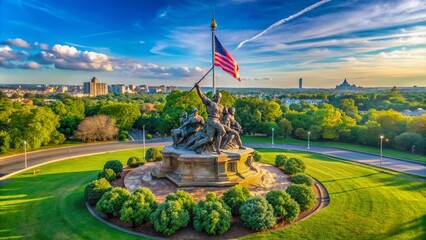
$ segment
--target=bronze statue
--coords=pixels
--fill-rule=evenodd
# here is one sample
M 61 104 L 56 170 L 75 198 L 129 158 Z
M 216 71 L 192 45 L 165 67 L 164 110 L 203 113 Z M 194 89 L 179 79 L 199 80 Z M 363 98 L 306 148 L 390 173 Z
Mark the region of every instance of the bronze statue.
M 220 147 L 222 139 L 225 134 L 225 127 L 221 124 L 220 120 L 226 113 L 226 108 L 220 104 L 221 95 L 218 91 L 214 96 L 212 100 L 206 97 L 204 93 L 200 89 L 200 87 L 197 82 L 194 87 L 195 87 L 199 96 L 204 104 L 205 104 L 208 116 L 208 120 L 206 126 L 206 135 L 201 139 L 195 142 L 194 145 L 189 148 L 189 150 L 195 150 L 200 147 L 208 143 L 210 143 L 214 140 L 215 151 L 220 155 Z M 214 139 L 215 134 L 216 138 Z
M 230 145 L 234 139 L 239 149 L 247 149 L 242 145 L 242 141 L 241 141 L 239 132 L 241 131 L 241 127 L 237 121 L 236 121 L 234 116 L 235 112 L 235 109 L 236 108 L 232 107 L 228 109 L 228 113 L 223 117 L 222 122 L 223 125 L 226 131 L 227 137 L 223 142 L 221 148 L 226 148 L 229 143 Z
M 184 113 L 181 120 L 182 125 L 178 128 L 172 130 L 173 145 L 175 148 L 180 144 L 185 141 L 188 137 L 198 131 L 203 127 L 205 123 L 203 118 L 199 115 L 198 114 L 198 109 L 194 108 L 192 114 L 188 117 L 184 117 L 185 111 Z

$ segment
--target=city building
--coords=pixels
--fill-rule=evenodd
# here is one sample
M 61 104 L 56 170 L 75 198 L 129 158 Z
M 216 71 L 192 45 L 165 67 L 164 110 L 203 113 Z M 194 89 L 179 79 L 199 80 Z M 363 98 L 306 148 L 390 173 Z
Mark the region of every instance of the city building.
M 308 104 L 318 105 L 322 103 L 327 103 L 328 101 L 329 100 L 321 99 L 302 99 L 288 98 L 284 98 L 281 100 L 281 104 L 288 105 L 288 106 L 292 104 L 299 104 L 303 101 L 307 103 Z
M 86 94 L 90 96 L 95 96 L 104 95 L 108 94 L 108 87 L 106 83 L 99 83 L 97 79 L 94 77 L 93 77 L 90 82 L 84 82 L 83 87 L 85 95 Z
M 58 93 L 64 93 L 68 92 L 68 87 L 66 86 L 59 86 L 57 90 Z
M 302 78 L 300 78 L 299 81 L 299 89 L 300 89 L 304 88 L 302 86 Z
M 114 84 L 109 86 L 109 91 L 115 93 L 124 94 L 126 91 L 126 86 L 123 84 Z
M 346 79 L 347 78 L 345 78 L 342 84 L 338 85 L 337 85 L 335 89 L 337 90 L 350 91 L 354 90 L 358 90 L 362 87 L 359 87 L 354 84 L 350 85 Z
M 136 92 L 137 88 L 136 85 L 132 84 L 131 83 L 128 87 L 129 91 L 132 92 Z

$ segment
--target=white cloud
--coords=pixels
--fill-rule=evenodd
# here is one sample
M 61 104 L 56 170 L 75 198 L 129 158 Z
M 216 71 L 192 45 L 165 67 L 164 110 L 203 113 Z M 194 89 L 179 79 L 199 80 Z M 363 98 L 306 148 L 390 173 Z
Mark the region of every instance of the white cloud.
M 20 38 L 17 38 L 13 39 L 9 39 L 1 43 L 3 44 L 11 46 L 19 47 L 24 48 L 31 49 L 33 48 L 31 44 L 30 44 L 26 41 Z

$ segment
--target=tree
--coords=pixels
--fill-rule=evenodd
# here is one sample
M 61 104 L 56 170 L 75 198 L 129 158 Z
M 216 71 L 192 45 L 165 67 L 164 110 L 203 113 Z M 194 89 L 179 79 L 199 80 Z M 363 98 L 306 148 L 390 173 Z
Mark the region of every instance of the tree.
M 130 103 L 111 102 L 107 102 L 106 104 L 101 106 L 100 113 L 103 114 L 107 115 L 116 120 L 117 126 L 120 130 L 130 130 L 134 124 L 135 122 L 141 115 L 138 105 Z
M 243 203 L 251 197 L 250 192 L 246 187 L 242 187 L 238 185 L 235 185 L 223 194 L 222 199 L 231 209 L 231 211 L 233 215 L 237 215 L 240 213 L 239 210 Z
M 194 218 L 193 223 L 194 227 L 198 232 L 205 231 L 209 234 L 222 234 L 226 232 L 230 228 L 232 220 L 232 215 L 229 208 L 223 201 L 218 198 L 215 193 L 208 193 L 205 200 L 201 200 L 195 208 L 194 211 Z
M 109 116 L 103 115 L 97 115 L 90 117 L 86 117 L 78 126 L 77 132 L 75 133 L 76 137 L 86 142 L 90 142 L 98 140 L 104 141 L 113 139 L 118 133 L 118 129 L 115 126 L 115 120 L 110 118 Z
M 276 219 L 274 215 L 274 210 L 272 206 L 265 199 L 261 197 L 254 197 L 249 199 L 241 206 L 240 211 L 240 218 L 243 224 L 253 230 L 258 231 L 266 229 L 271 228 L 276 224 Z
M 264 114 L 264 120 L 268 122 L 275 122 L 277 118 L 281 116 L 282 115 L 282 111 L 279 104 L 274 101 L 269 101 L 267 104 Z
M 314 181 L 313 178 L 306 174 L 302 173 L 298 173 L 291 177 L 292 182 L 296 184 L 304 184 L 309 187 L 313 186 L 314 185 Z
M 277 125 L 278 127 L 278 134 L 284 137 L 285 139 L 287 136 L 291 136 L 293 130 L 292 123 L 288 120 L 285 118 L 281 118 L 278 123 Z
M 282 190 L 272 190 L 266 195 L 266 199 L 272 206 L 273 207 L 275 216 L 280 217 L 282 217 L 287 221 L 291 223 L 292 222 L 296 219 L 300 211 L 299 205 L 296 201 L 292 199 L 288 193 Z
M 406 132 L 399 135 L 395 138 L 395 145 L 397 149 L 405 151 L 412 151 L 412 147 L 415 146 L 414 149 L 418 152 L 422 153 L 426 151 L 426 138 L 422 137 L 422 135 L 417 133 L 407 132 Z
M 96 206 L 96 210 L 103 216 L 111 217 L 114 216 L 116 217 L 120 215 L 120 211 L 125 201 L 130 197 L 130 193 L 129 192 L 126 188 L 116 187 L 109 191 L 107 192 L 102 195 L 101 199 L 97 202 Z
M 132 223 L 133 228 L 134 227 L 145 222 L 149 220 L 150 215 L 154 212 L 158 205 L 152 192 L 147 188 L 138 188 L 124 203 L 120 211 L 120 218 L 123 222 L 128 223 Z

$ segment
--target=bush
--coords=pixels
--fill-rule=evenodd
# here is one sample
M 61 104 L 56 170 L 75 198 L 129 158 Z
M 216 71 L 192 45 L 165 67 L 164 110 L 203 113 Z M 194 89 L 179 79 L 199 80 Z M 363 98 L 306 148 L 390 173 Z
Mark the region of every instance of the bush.
M 128 159 L 127 164 L 128 166 L 134 168 L 134 167 L 138 167 L 138 166 L 146 164 L 146 160 L 142 159 L 143 158 L 133 156 Z
M 126 188 L 116 187 L 109 191 L 103 194 L 102 198 L 97 202 L 96 206 L 96 210 L 103 216 L 111 217 L 112 216 L 119 216 L 120 212 L 121 209 L 125 201 L 129 198 L 130 194 Z
M 102 195 L 106 192 L 111 190 L 112 188 L 109 182 L 104 178 L 100 178 L 102 179 L 95 180 L 93 181 L 85 187 L 84 196 L 84 200 L 90 204 L 91 205 L 93 205 L 97 203 L 100 198 L 101 200 Z
M 113 170 L 116 174 L 121 173 L 123 170 L 123 164 L 118 160 L 110 160 L 106 162 L 103 169 L 104 170 L 108 169 L 108 168 Z
M 241 187 L 237 185 L 236 185 L 232 187 L 229 190 L 223 194 L 222 199 L 231 209 L 232 214 L 234 215 L 238 215 L 239 213 L 240 208 L 243 204 L 244 202 L 250 198 L 250 194 L 249 190 L 245 187 Z
M 230 228 L 232 220 L 232 215 L 230 209 L 223 201 L 218 198 L 215 193 L 210 193 L 206 195 L 206 200 L 201 200 L 195 208 L 194 211 L 194 218 L 193 223 L 194 227 L 198 232 L 205 231 L 209 234 L 222 234 L 226 232 Z
M 168 194 L 166 197 L 166 201 L 177 201 L 181 203 L 183 208 L 188 211 L 188 212 L 191 216 L 196 205 L 196 203 L 193 197 L 187 192 L 182 190 L 178 190 L 175 194 Z
M 241 206 L 240 211 L 240 218 L 243 224 L 247 227 L 253 230 L 258 231 L 266 229 L 271 228 L 275 225 L 276 221 L 273 208 L 264 198 L 260 197 L 253 197 L 248 200 Z
M 179 228 L 186 227 L 190 220 L 189 212 L 183 208 L 182 204 L 178 201 L 166 201 L 158 206 L 158 208 L 150 215 L 150 219 L 154 227 L 155 231 L 169 235 L 174 234 Z
M 105 170 L 98 173 L 98 179 L 104 178 L 108 181 L 111 182 L 115 180 L 116 180 L 116 173 L 111 169 L 109 168 Z
M 310 209 L 314 206 L 316 201 L 316 197 L 311 188 L 304 185 L 297 184 L 293 184 L 288 187 L 286 191 L 299 205 L 302 212 Z
M 118 140 L 121 141 L 127 141 L 128 139 L 128 137 L 124 134 L 120 133 L 118 136 Z
M 149 133 L 145 135 L 145 138 L 148 139 L 152 139 L 152 134 L 149 134 Z
M 287 156 L 283 155 L 276 155 L 275 162 L 275 166 L 278 167 L 283 167 L 286 160 L 288 159 Z
M 314 181 L 312 177 L 311 177 L 306 174 L 302 173 L 298 173 L 291 177 L 292 182 L 296 184 L 305 184 L 307 186 L 312 187 L 314 185 Z
M 158 149 L 152 147 L 148 149 L 146 153 L 146 161 L 151 162 L 157 161 L 161 161 L 162 159 L 162 155 Z
M 254 151 L 254 153 L 253 158 L 255 162 L 257 162 L 261 161 L 262 157 L 262 156 L 258 151 Z
M 147 188 L 138 188 L 124 203 L 120 211 L 120 218 L 123 222 L 128 223 L 132 223 L 133 228 L 137 224 L 141 224 L 149 220 L 150 215 L 156 209 L 158 205 L 152 192 Z
M 278 217 L 282 217 L 287 221 L 291 223 L 292 222 L 296 219 L 300 211 L 300 209 L 298 203 L 290 197 L 290 195 L 284 191 L 280 190 L 272 190 L 266 195 L 266 199 L 272 206 L 274 210 L 274 215 Z
M 287 173 L 292 175 L 298 173 L 302 173 L 305 171 L 306 167 L 303 161 L 299 159 L 295 158 L 291 158 L 284 162 L 284 171 Z

